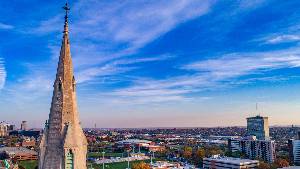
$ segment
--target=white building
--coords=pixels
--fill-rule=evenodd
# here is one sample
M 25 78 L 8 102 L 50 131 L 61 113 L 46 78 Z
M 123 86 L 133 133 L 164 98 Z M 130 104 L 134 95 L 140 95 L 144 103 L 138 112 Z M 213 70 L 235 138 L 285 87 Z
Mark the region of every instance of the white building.
M 259 163 L 259 161 L 257 160 L 244 159 L 227 157 L 213 156 L 215 157 L 208 158 L 204 158 L 203 161 L 203 169 L 254 169 L 258 167 Z

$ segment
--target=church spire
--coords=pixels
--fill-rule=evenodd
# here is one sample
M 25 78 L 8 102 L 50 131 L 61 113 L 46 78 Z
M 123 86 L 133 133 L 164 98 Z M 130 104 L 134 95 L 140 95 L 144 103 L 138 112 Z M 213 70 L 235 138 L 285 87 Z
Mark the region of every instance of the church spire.
M 66 2 L 65 6 L 63 8 L 65 11 L 65 17 L 64 32 L 62 33 L 67 34 L 68 32 L 68 13 L 70 10 L 69 5 L 68 7 L 68 2 Z
M 87 143 L 86 138 L 80 125 L 77 107 L 76 94 L 76 84 L 73 69 L 69 38 L 68 19 L 68 13 L 70 9 L 67 2 L 63 8 L 65 12 L 63 37 L 62 42 L 55 81 L 53 87 L 54 87 L 50 111 L 49 117 L 41 140 L 39 154 L 39 169 L 86 169 L 86 165 Z

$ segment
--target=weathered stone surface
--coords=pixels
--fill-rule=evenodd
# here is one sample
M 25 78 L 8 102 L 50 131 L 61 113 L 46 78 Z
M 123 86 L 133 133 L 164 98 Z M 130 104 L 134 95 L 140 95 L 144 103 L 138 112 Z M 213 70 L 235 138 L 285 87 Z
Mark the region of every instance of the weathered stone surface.
M 73 68 L 70 50 L 67 15 L 66 16 L 63 38 L 57 71 L 56 78 L 53 86 L 54 88 L 48 123 L 46 123 L 44 132 L 40 143 L 39 160 L 39 169 L 86 169 L 86 163 L 87 143 L 86 138 L 80 125 L 77 109 L 76 94 L 76 85 L 73 73 Z

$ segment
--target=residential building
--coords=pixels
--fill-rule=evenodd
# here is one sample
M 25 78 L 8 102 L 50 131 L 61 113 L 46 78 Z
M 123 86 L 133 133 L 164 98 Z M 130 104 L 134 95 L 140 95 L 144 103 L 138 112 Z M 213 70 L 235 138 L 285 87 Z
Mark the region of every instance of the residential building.
M 271 140 L 256 140 L 255 137 L 244 139 L 229 139 L 228 142 L 228 147 L 230 151 L 231 152 L 235 152 L 239 151 L 247 156 L 248 158 L 253 159 L 261 159 L 269 163 L 273 163 L 276 158 L 275 147 L 275 141 Z
M 293 164 L 298 165 L 300 166 L 300 131 L 298 134 L 298 138 L 294 140 L 289 140 L 288 144 L 289 146 L 290 159 L 291 159 Z
M 228 149 L 232 151 L 230 152 L 236 152 L 240 151 L 240 146 L 241 148 L 240 141 L 239 139 L 228 139 Z

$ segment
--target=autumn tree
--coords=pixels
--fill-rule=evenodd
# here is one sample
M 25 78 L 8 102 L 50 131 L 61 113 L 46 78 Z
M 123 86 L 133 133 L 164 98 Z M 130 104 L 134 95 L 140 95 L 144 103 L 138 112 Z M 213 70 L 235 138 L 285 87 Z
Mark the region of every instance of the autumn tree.
M 135 163 L 132 165 L 132 169 L 150 169 L 150 165 L 145 163 L 146 162 L 138 162 L 140 163 Z
M 259 165 L 258 169 L 271 169 L 271 167 L 268 163 L 262 162 L 260 162 Z
M 198 165 L 202 165 L 203 159 L 205 156 L 205 150 L 202 148 L 198 148 L 195 152 L 193 156 L 194 164 Z
M 289 162 L 288 161 L 284 159 L 279 158 L 277 159 L 276 159 L 274 163 L 275 163 L 276 167 L 280 168 L 287 167 L 289 166 Z
M 224 152 L 219 148 L 214 146 L 212 147 L 208 147 L 206 148 L 206 152 L 205 156 L 207 157 L 211 157 L 213 155 L 223 154 Z
M 188 160 L 190 160 L 192 156 L 192 152 L 193 154 L 192 150 L 193 152 L 192 147 L 186 147 L 188 146 L 184 147 L 183 152 L 183 157 Z

